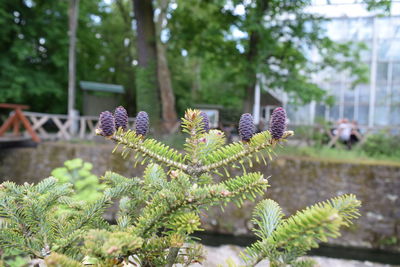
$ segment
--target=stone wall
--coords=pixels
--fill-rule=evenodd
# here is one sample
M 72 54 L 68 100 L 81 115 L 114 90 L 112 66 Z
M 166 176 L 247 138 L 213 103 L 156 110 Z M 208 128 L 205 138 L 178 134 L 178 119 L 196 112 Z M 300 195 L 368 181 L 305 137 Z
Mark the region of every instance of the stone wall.
M 344 232 L 342 237 L 331 242 L 336 244 L 363 247 L 381 248 L 400 251 L 400 165 L 359 164 L 342 162 L 330 162 L 319 160 L 292 158 L 278 158 L 268 166 L 255 166 L 254 170 L 262 172 L 267 176 L 271 175 L 270 182 L 271 186 L 267 191 L 266 196 L 277 201 L 282 207 L 286 214 L 291 214 L 299 209 L 325 199 L 345 193 L 354 193 L 363 203 L 361 211 L 362 217 L 348 230 Z M 46 143 L 34 148 L 6 149 L 0 150 L 0 182 L 6 180 L 13 180 L 18 183 L 29 182 L 36 182 L 50 175 L 51 170 L 62 165 L 65 160 L 79 157 L 94 164 L 96 174 L 101 175 L 107 170 L 115 171 L 130 177 L 141 175 L 144 167 L 138 166 L 135 170 L 131 161 L 125 161 L 117 154 L 111 154 L 112 146 L 100 144 L 93 145 Z M 221 233 L 250 234 L 251 224 L 250 220 L 253 203 L 247 202 L 239 209 L 232 205 L 226 206 L 224 215 L 219 207 L 211 208 L 203 218 L 204 225 L 207 230 Z

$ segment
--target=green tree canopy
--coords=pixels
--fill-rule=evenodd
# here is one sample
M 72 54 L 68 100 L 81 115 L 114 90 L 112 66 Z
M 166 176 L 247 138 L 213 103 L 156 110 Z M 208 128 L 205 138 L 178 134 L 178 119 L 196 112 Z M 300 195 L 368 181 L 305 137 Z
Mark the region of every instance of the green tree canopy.
M 68 1 L 27 0 L 23 1 L 6 0 L 0 2 L 0 48 L 2 52 L 0 56 L 0 102 L 24 103 L 31 106 L 31 110 L 44 112 L 59 113 L 66 113 L 67 99 L 68 55 Z M 110 6 L 105 4 L 102 0 L 85 0 L 80 3 L 77 51 L 77 80 L 87 80 L 123 84 L 131 92 L 134 88 L 130 85 L 130 81 L 133 77 L 133 53 L 131 44 L 134 36 L 130 26 L 132 22 L 132 16 L 129 5 L 130 1 L 118 1 Z

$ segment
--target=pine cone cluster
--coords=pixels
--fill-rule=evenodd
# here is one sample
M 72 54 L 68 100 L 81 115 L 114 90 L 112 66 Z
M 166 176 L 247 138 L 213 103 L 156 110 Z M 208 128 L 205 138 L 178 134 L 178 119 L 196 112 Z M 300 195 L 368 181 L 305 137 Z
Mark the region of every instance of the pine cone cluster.
M 101 112 L 99 120 L 100 121 L 100 125 L 99 127 L 101 131 L 104 136 L 110 136 L 114 134 L 115 130 L 115 128 L 114 117 L 112 113 L 108 111 L 103 111 L 105 112 Z
M 273 112 L 271 116 L 270 123 L 270 130 L 271 134 L 274 139 L 278 139 L 282 138 L 283 135 L 286 127 L 286 111 L 281 107 L 277 107 Z
M 249 113 L 244 113 L 246 114 L 242 114 L 239 123 L 239 136 L 241 137 L 242 141 L 249 141 L 254 134 L 255 127 L 254 124 L 252 115 Z
M 136 133 L 141 135 L 145 137 L 148 132 L 149 128 L 149 117 L 147 113 L 143 111 L 140 111 L 137 115 L 136 117 L 135 128 Z
M 99 120 L 100 121 L 99 126 L 100 131 L 103 136 L 112 136 L 118 128 L 122 128 L 125 132 L 128 128 L 128 116 L 127 112 L 125 108 L 120 106 L 114 110 L 114 115 L 108 111 L 101 112 Z M 149 130 L 149 117 L 147 113 L 141 110 L 136 117 L 135 130 L 138 135 L 146 136 Z
M 203 127 L 204 132 L 207 132 L 205 133 L 209 132 L 210 128 L 209 123 L 210 125 L 209 120 L 209 119 L 206 113 L 205 112 L 201 112 L 200 115 L 202 117 Z
M 121 106 L 120 106 L 115 109 L 114 114 L 115 124 L 115 128 L 118 129 L 121 127 L 124 131 L 126 131 L 128 127 L 128 116 L 127 112 L 125 108 Z

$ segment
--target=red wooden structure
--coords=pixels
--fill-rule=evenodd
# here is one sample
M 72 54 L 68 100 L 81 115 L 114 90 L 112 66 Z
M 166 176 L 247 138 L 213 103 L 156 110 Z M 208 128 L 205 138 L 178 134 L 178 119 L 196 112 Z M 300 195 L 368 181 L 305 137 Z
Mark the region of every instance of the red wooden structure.
M 13 135 L 15 136 L 19 136 L 20 134 L 20 126 L 21 122 L 22 124 L 25 128 L 32 138 L 33 141 L 37 142 L 37 143 L 41 141 L 39 137 L 33 129 L 32 126 L 29 121 L 24 114 L 22 110 L 30 108 L 28 107 L 30 106 L 14 104 L 0 103 L 0 108 L 11 109 L 15 110 L 14 111 L 14 112 L 3 124 L 0 128 L 0 137 L 4 135 L 4 134 L 9 128 L 13 127 Z

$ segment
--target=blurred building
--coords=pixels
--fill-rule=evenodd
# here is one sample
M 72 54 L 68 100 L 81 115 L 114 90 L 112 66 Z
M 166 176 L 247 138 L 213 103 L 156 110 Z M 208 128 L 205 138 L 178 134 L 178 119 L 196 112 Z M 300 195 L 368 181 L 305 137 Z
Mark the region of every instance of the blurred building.
M 84 81 L 80 81 L 80 86 L 83 91 L 83 115 L 88 116 L 98 116 L 102 111 L 107 110 L 114 110 L 118 106 L 122 104 L 123 102 L 124 87 L 121 85 L 100 83 L 94 82 Z
M 319 103 L 312 103 L 302 108 L 302 113 L 296 107 L 289 105 L 287 107 L 291 124 L 312 124 L 318 116 L 330 121 L 335 121 L 342 117 L 357 121 L 361 125 L 375 126 L 400 125 L 400 16 L 395 17 L 382 17 L 335 18 L 326 23 L 328 35 L 337 42 L 354 41 L 362 41 L 367 45 L 368 49 L 362 53 L 362 59 L 369 67 L 369 83 L 357 85 L 353 90 L 350 77 L 344 73 L 331 72 L 321 74 L 316 82 L 335 98 L 335 103 L 332 107 Z M 324 79 L 329 75 L 330 79 Z
M 352 81 L 349 75 L 332 70 L 323 72 L 316 75 L 314 81 L 330 95 L 335 99 L 335 103 L 332 107 L 321 103 L 313 102 L 305 106 L 297 107 L 287 103 L 287 95 L 281 92 L 279 97 L 288 112 L 289 122 L 294 125 L 302 125 L 313 124 L 319 118 L 329 121 L 336 121 L 341 118 L 357 121 L 361 126 L 400 126 L 400 14 L 387 17 L 380 17 L 361 10 L 360 6 L 317 4 L 311 8 L 311 12 L 327 13 L 331 19 L 323 23 L 328 35 L 333 41 L 342 42 L 352 41 L 365 43 L 367 49 L 362 51 L 362 60 L 369 66 L 369 83 L 357 85 L 354 89 L 351 85 Z M 315 51 L 310 54 L 313 59 L 318 60 L 318 55 Z M 271 110 L 271 107 L 263 107 L 267 110 Z M 329 11 L 336 13 L 329 15 Z M 265 119 L 269 119 L 267 113 Z M 394 8 L 399 8 L 397 4 Z

